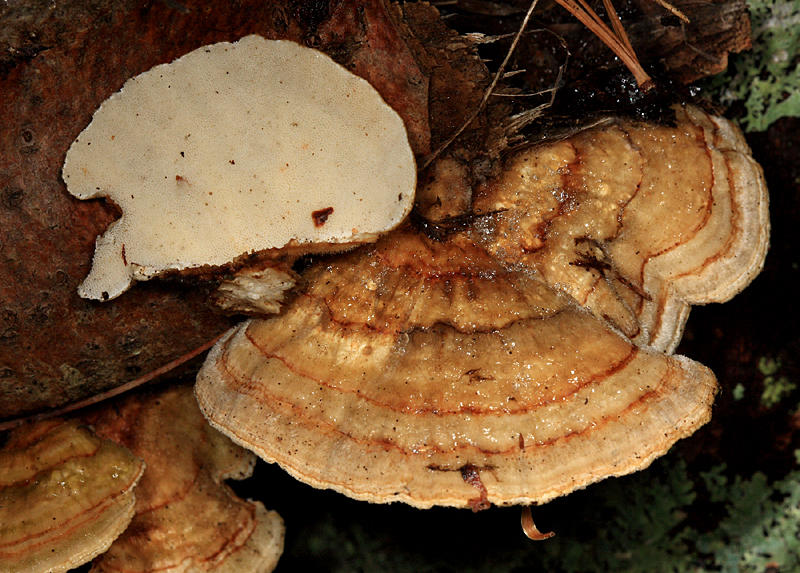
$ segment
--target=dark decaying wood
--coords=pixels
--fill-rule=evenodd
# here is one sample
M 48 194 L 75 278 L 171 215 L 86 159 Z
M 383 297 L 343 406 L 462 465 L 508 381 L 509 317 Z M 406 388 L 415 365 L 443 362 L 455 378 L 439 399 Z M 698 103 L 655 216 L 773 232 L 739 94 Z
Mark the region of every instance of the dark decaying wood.
M 661 61 L 665 69 L 678 81 L 686 83 L 724 71 L 727 67 L 729 53 L 737 53 L 750 48 L 750 22 L 747 4 L 744 0 L 677 0 L 670 3 L 690 19 L 689 23 L 684 23 L 667 12 L 653 0 L 635 0 L 635 4 L 643 13 L 642 19 L 638 21 L 631 31 L 639 45 L 639 57 L 649 61 Z
M 750 22 L 746 0 L 676 0 L 668 2 L 690 21 L 684 21 L 654 0 L 612 0 L 638 58 L 644 65 L 646 71 L 658 79 L 664 79 L 665 74 L 672 81 L 687 83 L 723 71 L 727 66 L 728 54 L 750 49 Z M 563 8 L 555 3 L 542 0 L 537 7 L 531 33 L 518 51 L 520 67 L 525 68 L 532 82 L 542 89 L 549 86 L 564 55 L 554 34 L 560 36 L 573 55 L 567 73 L 568 79 L 577 80 L 593 75 L 600 70 L 623 67 L 605 45 Z M 492 2 L 481 0 L 459 0 L 442 7 L 452 11 L 451 23 L 462 29 L 497 35 L 513 32 L 520 16 L 531 3 L 527 0 L 509 0 L 505 2 Z M 598 0 L 588 3 L 608 22 L 602 3 Z

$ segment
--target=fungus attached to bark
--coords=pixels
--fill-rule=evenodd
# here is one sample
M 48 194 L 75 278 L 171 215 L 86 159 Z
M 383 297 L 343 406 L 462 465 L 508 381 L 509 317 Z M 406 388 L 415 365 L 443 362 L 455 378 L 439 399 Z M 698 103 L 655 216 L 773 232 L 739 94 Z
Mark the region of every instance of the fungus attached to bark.
M 627 473 L 642 467 L 707 420 L 716 386 L 712 373 L 692 361 L 641 350 L 569 300 L 526 273 L 507 270 L 464 237 L 437 244 L 417 235 L 395 233 L 372 248 L 314 268 L 308 273 L 309 291 L 291 303 L 278 318 L 247 322 L 233 331 L 211 352 L 195 386 L 199 401 L 211 423 L 268 461 L 276 461 L 301 481 L 374 502 L 404 501 L 414 506 L 540 503 L 607 476 Z
M 317 249 L 322 245 L 367 242 L 402 222 L 413 202 L 416 170 L 403 122 L 367 82 L 351 73 L 320 52 L 291 42 L 248 36 L 234 43 L 220 43 L 202 47 L 168 64 L 158 66 L 131 79 L 96 111 L 92 121 L 70 147 L 62 172 L 69 191 L 81 200 L 105 196 L 122 208 L 123 215 L 98 239 L 92 270 L 79 289 L 81 296 L 96 299 L 110 299 L 125 291 L 133 280 L 145 280 L 168 271 L 225 265 L 246 254 L 292 247 L 295 253 Z
M 252 571 L 265 572 L 273 570 L 282 551 L 284 533 L 283 522 L 276 512 L 266 510 L 260 502 L 247 502 L 238 498 L 222 481 L 226 479 L 243 479 L 251 474 L 256 458 L 209 426 L 200 413 L 190 387 L 180 386 L 155 393 L 143 393 L 129 397 L 89 417 L 97 432 L 127 447 L 145 460 L 147 467 L 136 492 L 135 515 L 129 527 L 93 565 L 92 571 L 113 572 L 194 571 L 225 572 Z
M 761 269 L 767 241 L 766 195 L 760 171 L 730 124 L 695 110 L 678 110 L 678 127 L 666 128 L 618 121 L 511 157 L 506 172 L 476 195 L 474 224 L 437 242 L 411 230 L 396 231 L 371 246 L 318 263 L 304 273 L 305 290 L 275 318 L 247 322 L 229 332 L 210 353 L 195 386 L 200 406 L 213 425 L 268 461 L 276 462 L 301 481 L 374 502 L 402 501 L 418 507 L 445 505 L 479 508 L 492 504 L 539 504 L 606 477 L 638 471 L 708 420 L 717 385 L 709 369 L 685 357 L 671 355 L 689 304 L 726 298 L 742 287 Z
M 142 474 L 145 465 L 125 449 L 107 440 L 99 438 L 86 428 L 73 421 L 51 420 L 14 429 L 0 454 L 0 570 L 19 572 L 54 572 L 65 571 L 86 562 L 107 549 L 112 542 L 129 524 L 134 514 L 134 488 Z
M 604 318 L 638 344 L 671 353 L 680 341 L 691 304 L 722 302 L 737 294 L 761 271 L 769 241 L 768 197 L 763 175 L 738 129 L 730 122 L 692 107 L 677 107 L 675 128 L 619 120 L 600 129 L 591 129 L 558 143 L 532 148 L 517 155 L 501 176 L 477 191 L 474 206 L 477 214 L 491 214 L 483 222 L 479 240 L 506 264 L 530 267 L 548 284 L 566 292 L 599 317 Z

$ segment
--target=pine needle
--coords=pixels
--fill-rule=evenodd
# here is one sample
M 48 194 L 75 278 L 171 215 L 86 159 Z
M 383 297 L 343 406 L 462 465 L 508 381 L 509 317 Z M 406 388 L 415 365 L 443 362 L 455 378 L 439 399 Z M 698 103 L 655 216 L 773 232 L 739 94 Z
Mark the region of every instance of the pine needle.
M 633 75 L 642 91 L 647 91 L 653 87 L 652 80 L 642 67 L 632 47 L 622 24 L 610 0 L 603 0 L 606 7 L 611 25 L 611 29 L 584 0 L 554 0 L 567 10 L 589 29 L 608 47 L 616 54 Z

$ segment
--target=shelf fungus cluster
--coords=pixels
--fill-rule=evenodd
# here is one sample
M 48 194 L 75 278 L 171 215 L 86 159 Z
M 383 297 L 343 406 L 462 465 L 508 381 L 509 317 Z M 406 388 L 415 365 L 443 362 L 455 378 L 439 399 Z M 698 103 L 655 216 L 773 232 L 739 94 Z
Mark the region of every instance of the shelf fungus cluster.
M 0 453 L 0 571 L 31 572 L 65 571 L 94 559 L 91 572 L 207 571 L 216 573 L 246 571 L 273 571 L 283 547 L 283 523 L 278 515 L 257 502 L 247 502 L 237 498 L 222 480 L 248 478 L 254 465 L 254 456 L 208 426 L 198 408 L 190 387 L 182 386 L 160 392 L 135 395 L 72 420 L 46 421 L 16 429 Z
M 283 548 L 284 529 L 282 520 L 276 512 L 266 510 L 260 502 L 251 502 L 240 499 L 222 481 L 228 479 L 240 480 L 250 476 L 255 462 L 254 456 L 208 426 L 198 408 L 190 387 L 180 386 L 159 392 L 135 395 L 85 418 L 98 434 L 123 445 L 146 463 L 147 467 L 136 490 L 135 514 L 130 525 L 103 555 L 93 562 L 93 572 L 209 571 L 217 573 L 247 571 L 267 572 L 274 569 Z
M 438 505 L 466 507 L 542 503 L 601 479 L 642 469 L 708 420 L 718 383 L 704 365 L 674 354 L 691 304 L 723 301 L 738 292 L 761 270 L 768 241 L 767 196 L 762 174 L 735 126 L 690 107 L 676 109 L 676 124 L 670 127 L 618 120 L 510 156 L 502 175 L 473 191 L 470 224 L 433 240 L 409 224 L 358 250 L 320 260 L 303 273 L 301 288 L 278 316 L 250 320 L 231 330 L 210 353 L 194 388 L 202 409 L 214 427 L 306 483 L 372 502 L 401 501 L 422 508 Z

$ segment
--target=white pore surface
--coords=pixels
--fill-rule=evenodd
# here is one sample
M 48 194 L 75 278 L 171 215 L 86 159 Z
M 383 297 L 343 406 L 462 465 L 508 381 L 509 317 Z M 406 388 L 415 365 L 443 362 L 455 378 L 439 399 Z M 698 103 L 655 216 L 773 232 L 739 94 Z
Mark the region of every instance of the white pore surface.
M 285 246 L 293 240 L 299 243 L 369 241 L 402 222 L 412 206 L 416 177 L 414 160 L 402 120 L 371 86 L 321 53 L 289 41 L 273 41 L 250 35 L 237 42 L 208 45 L 130 79 L 95 112 L 92 122 L 70 146 L 62 173 L 70 193 L 83 200 L 106 195 L 122 209 L 123 215 L 98 239 L 92 269 L 78 291 L 83 297 L 98 299 L 114 298 L 135 280 L 145 280 L 164 271 L 227 263 L 243 254 Z M 312 212 L 333 207 L 325 223 L 316 227 Z

